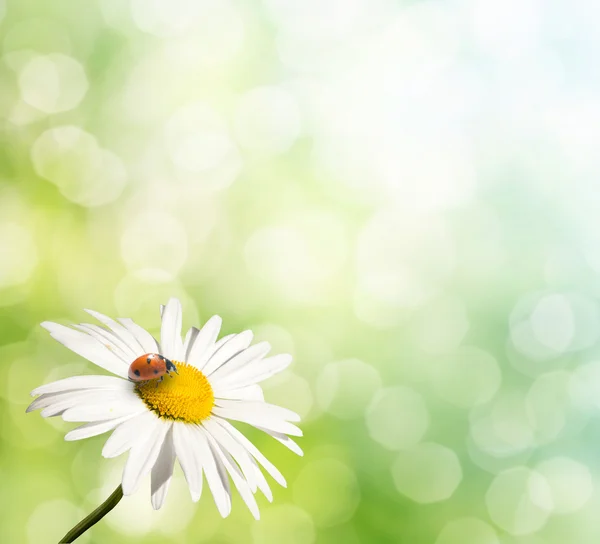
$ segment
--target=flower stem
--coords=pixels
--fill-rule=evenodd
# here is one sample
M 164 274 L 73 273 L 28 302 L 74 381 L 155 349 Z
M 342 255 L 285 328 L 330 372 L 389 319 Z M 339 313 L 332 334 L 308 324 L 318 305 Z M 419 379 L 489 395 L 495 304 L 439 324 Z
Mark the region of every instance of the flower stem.
M 106 501 L 97 508 L 85 518 L 76 525 L 60 540 L 59 544 L 71 543 L 99 521 L 115 507 L 123 497 L 123 492 L 120 484 L 115 491 L 108 497 Z

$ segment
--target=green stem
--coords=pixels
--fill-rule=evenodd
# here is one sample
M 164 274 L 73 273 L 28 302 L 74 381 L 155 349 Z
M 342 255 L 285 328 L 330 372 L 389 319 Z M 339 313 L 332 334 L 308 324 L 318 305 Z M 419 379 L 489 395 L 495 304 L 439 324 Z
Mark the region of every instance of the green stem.
M 115 491 L 109 496 L 107 500 L 103 503 L 90 514 L 76 525 L 60 540 L 59 544 L 71 543 L 99 521 L 115 507 L 123 497 L 123 492 L 120 484 Z

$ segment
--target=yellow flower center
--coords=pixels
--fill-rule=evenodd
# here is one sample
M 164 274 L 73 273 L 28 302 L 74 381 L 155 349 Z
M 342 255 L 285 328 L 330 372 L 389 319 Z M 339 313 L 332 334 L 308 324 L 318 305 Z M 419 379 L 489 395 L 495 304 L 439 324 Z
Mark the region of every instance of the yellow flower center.
M 135 391 L 150 409 L 163 418 L 181 421 L 188 423 L 199 423 L 209 416 L 214 405 L 214 394 L 211 386 L 205 375 L 195 367 L 183 362 L 173 361 L 179 374 L 171 373 L 171 377 L 165 375 L 162 383 L 156 380 L 140 383 L 135 386 Z

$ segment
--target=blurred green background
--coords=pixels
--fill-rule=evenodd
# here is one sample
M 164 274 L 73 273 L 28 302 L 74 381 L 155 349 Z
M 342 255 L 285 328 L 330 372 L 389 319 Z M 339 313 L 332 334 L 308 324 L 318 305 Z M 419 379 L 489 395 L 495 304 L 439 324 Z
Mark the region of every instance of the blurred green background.
M 25 412 L 33 388 L 50 380 L 98 370 L 50 339 L 40 321 L 87 322 L 83 307 L 133 319 L 157 333 L 160 304 L 176 295 L 183 301 L 185 327 L 222 315 L 225 334 L 247 328 L 296 360 L 290 370 L 266 383 L 266 400 L 294 409 L 303 416 L 305 457 L 299 458 L 263 434 L 249 434 L 288 479 L 288 489 L 276 488 L 274 504 L 259 500 L 263 519 L 255 523 L 238 496 L 230 518 L 221 520 L 208 493 L 194 505 L 178 471 L 164 510 L 152 512 L 148 486 L 118 505 L 81 543 L 210 543 L 596 544 L 599 540 L 600 285 L 600 76 L 597 2 L 524 0 L 96 0 L 0 0 L 0 541 L 9 544 L 55 542 L 117 486 L 124 458 L 105 460 L 100 454 L 105 436 L 67 444 L 62 437 L 72 425 Z

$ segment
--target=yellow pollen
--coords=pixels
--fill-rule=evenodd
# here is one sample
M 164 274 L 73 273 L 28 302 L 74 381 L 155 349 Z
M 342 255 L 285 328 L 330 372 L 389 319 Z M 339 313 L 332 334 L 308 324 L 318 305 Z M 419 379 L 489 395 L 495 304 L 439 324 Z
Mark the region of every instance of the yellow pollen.
M 192 423 L 199 423 L 209 416 L 214 405 L 214 396 L 212 388 L 206 376 L 196 368 L 184 362 L 173 361 L 179 374 L 165 375 L 163 381 L 152 380 L 137 384 L 134 390 L 150 409 L 162 418 Z

